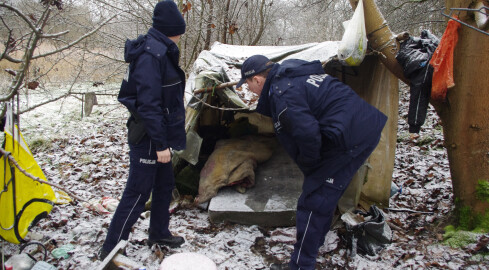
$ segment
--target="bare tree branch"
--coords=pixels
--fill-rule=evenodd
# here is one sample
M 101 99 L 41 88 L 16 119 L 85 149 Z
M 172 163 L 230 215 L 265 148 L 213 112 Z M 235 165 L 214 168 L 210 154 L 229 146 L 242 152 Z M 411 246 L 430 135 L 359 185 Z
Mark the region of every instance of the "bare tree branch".
M 40 37 L 43 38 L 53 38 L 61 36 L 66 34 L 70 32 L 68 29 L 67 31 L 65 31 L 53 34 L 41 34 Z
M 401 9 L 404 5 L 408 4 L 412 4 L 425 2 L 428 0 L 410 0 L 408 1 L 402 2 L 401 4 L 393 8 L 391 12 L 393 12 L 393 11 Z
M 27 70 L 38 41 L 40 36 L 33 34 L 33 36 L 30 42 L 28 43 L 29 45 L 26 49 L 22 63 L 20 68 L 18 71 L 16 76 L 9 89 L 9 93 L 8 94 L 4 96 L 0 96 L 0 102 L 3 101 L 7 101 L 9 100 L 16 95 L 23 82 L 24 77 Z
M 52 99 L 47 100 L 41 103 L 31 106 L 28 108 L 24 110 L 19 111 L 19 114 L 22 114 L 33 110 L 44 105 L 54 102 L 63 98 L 65 98 L 71 95 L 73 93 L 66 93 L 62 95 Z
M 15 63 L 21 63 L 22 61 L 21 59 L 17 59 L 13 58 L 7 54 L 6 55 L 2 55 L 2 58 L 0 58 L 1 59 L 5 59 L 10 62 Z
M 8 29 L 8 36 L 5 43 L 5 48 L 1 55 L 0 56 L 0 60 L 4 59 L 4 58 L 7 54 L 7 52 L 9 48 L 10 42 L 12 38 L 12 31 L 5 22 L 3 18 L 1 16 L 0 19 L 1 20 L 3 25 Z
M 3 7 L 12 11 L 18 15 L 29 27 L 32 31 L 39 35 L 41 34 L 39 29 L 35 26 L 27 16 L 25 16 L 23 12 L 12 6 L 5 3 L 0 3 L 0 7 Z
M 226 88 L 231 87 L 238 84 L 238 81 L 233 81 L 235 82 L 228 82 L 220 84 L 214 87 L 208 87 L 194 90 L 193 93 L 194 94 L 198 94 L 206 92 L 211 92 L 215 90 L 225 89 Z
M 72 197 L 77 200 L 82 202 L 86 202 L 88 201 L 76 195 L 72 192 L 61 186 L 51 182 L 48 182 L 37 177 L 31 174 L 22 168 L 11 154 L 11 153 L 0 147 L 0 153 L 10 160 L 15 167 L 26 176 L 37 182 L 49 185 L 57 188 L 65 192 Z
M 85 34 L 76 40 L 63 47 L 56 50 L 54 50 L 50 52 L 38 55 L 37 55 L 31 59 L 36 59 L 44 57 L 58 53 L 71 47 L 77 44 L 83 40 L 89 37 L 95 33 L 102 27 L 115 17 L 118 16 L 115 14 L 103 22 L 97 27 L 91 31 Z

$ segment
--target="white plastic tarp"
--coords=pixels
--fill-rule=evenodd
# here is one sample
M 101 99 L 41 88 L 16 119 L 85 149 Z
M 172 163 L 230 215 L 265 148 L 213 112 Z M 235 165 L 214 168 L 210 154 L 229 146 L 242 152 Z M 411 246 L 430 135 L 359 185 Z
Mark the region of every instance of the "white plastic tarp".
M 209 51 L 202 51 L 196 60 L 189 75 L 186 86 L 186 102 L 190 100 L 192 91 L 195 90 L 195 77 L 201 72 L 205 70 L 214 70 L 218 72 L 223 68 L 230 81 L 238 81 L 241 77 L 239 68 L 246 59 L 251 56 L 257 54 L 263 55 L 275 62 L 281 62 L 284 60 L 294 58 L 309 61 L 317 60 L 324 62 L 337 55 L 339 41 L 327 41 L 319 43 L 311 43 L 293 46 L 245 46 L 231 45 L 215 42 Z

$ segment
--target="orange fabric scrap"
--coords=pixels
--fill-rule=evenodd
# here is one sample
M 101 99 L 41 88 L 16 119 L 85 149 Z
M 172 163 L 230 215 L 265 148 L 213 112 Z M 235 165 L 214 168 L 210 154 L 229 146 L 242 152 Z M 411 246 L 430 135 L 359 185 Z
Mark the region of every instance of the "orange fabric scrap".
M 431 99 L 439 101 L 443 101 L 446 99 L 447 89 L 453 87 L 455 84 L 453 78 L 453 53 L 458 40 L 458 30 L 462 24 L 454 20 L 450 20 L 438 46 L 433 55 L 430 64 L 434 69 L 433 74 L 432 84 Z

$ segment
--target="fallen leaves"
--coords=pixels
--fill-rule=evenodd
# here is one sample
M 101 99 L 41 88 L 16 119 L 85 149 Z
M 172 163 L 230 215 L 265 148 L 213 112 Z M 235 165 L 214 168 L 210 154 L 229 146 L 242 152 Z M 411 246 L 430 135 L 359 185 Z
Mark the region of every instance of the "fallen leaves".
M 37 81 L 30 81 L 32 82 L 28 82 L 27 87 L 28 85 L 28 89 L 34 90 L 38 87 L 40 83 Z
M 444 143 L 441 131 L 428 129 L 438 123 L 434 112 L 430 111 L 424 132 L 433 134 L 434 139 L 424 151 L 412 142 L 401 141 L 397 145 L 393 181 L 403 190 L 391 198 L 390 207 L 432 212 L 434 215 L 400 212 L 387 212 L 386 220 L 395 227 L 393 243 L 387 246 L 378 256 L 349 258 L 345 245 L 340 238 L 329 248 L 321 248 L 317 266 L 323 269 L 441 269 L 487 268 L 489 262 L 472 260 L 470 256 L 487 252 L 488 236 L 481 237 L 477 242 L 466 249 L 455 249 L 439 244 L 443 239 L 442 229 L 449 218 L 453 207 L 453 197 L 446 151 L 437 148 Z M 41 149 L 35 155 L 48 178 L 63 184 L 80 196 L 100 200 L 104 197 L 118 198 L 124 189 L 129 165 L 124 113 L 116 110 L 113 115 L 95 114 L 83 120 L 57 120 L 58 115 L 79 114 L 78 104 L 72 111 L 55 109 L 46 112 L 47 117 L 56 118 L 55 125 L 42 120 L 42 125 L 31 128 L 49 139 L 51 134 L 56 134 L 49 149 Z M 262 228 L 228 223 L 222 224 L 211 224 L 206 212 L 186 205 L 192 199 L 183 197 L 173 211 L 170 230 L 186 238 L 186 244 L 179 250 L 161 249 L 156 247 L 148 248 L 146 242 L 149 219 L 140 219 L 133 228 L 128 247 L 128 256 L 145 264 L 148 269 L 156 269 L 160 261 L 175 252 L 188 251 L 203 253 L 219 264 L 219 269 L 267 269 L 271 262 L 288 262 L 295 242 L 295 228 Z M 100 263 L 92 256 L 101 246 L 111 220 L 111 215 L 98 215 L 79 204 L 74 203 L 55 206 L 49 217 L 33 227 L 33 231 L 44 234 L 44 240 L 53 239 L 50 250 L 68 243 L 76 245 L 76 251 L 69 259 L 48 261 L 59 269 L 93 269 Z M 16 245 L 7 245 L 8 255 L 18 252 Z M 407 126 L 400 124 L 399 134 L 407 131 Z M 400 112 L 408 110 L 401 103 Z M 73 130 L 65 135 L 67 129 Z

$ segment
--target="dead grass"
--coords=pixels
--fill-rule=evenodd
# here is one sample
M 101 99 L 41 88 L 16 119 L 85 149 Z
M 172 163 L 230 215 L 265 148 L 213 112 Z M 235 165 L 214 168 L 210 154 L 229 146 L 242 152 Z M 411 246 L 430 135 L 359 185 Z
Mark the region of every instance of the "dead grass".
M 75 48 L 63 52 L 46 57 L 38 59 L 32 61 L 27 76 L 26 81 L 39 80 L 45 83 L 69 84 L 77 80 L 77 82 L 109 82 L 120 81 L 123 75 L 123 69 L 120 62 L 113 61 L 104 57 L 94 55 Z M 7 89 L 11 81 L 14 77 L 4 71 L 8 69 L 16 70 L 21 66 L 3 59 L 0 63 L 0 86 L 2 93 Z M 41 44 L 34 54 L 36 55 L 48 52 L 54 50 L 54 46 L 47 44 Z M 90 51 L 98 53 L 102 53 L 110 55 L 117 55 L 117 52 L 112 52 L 102 49 L 91 49 Z M 19 51 L 11 56 L 20 59 L 23 53 Z

